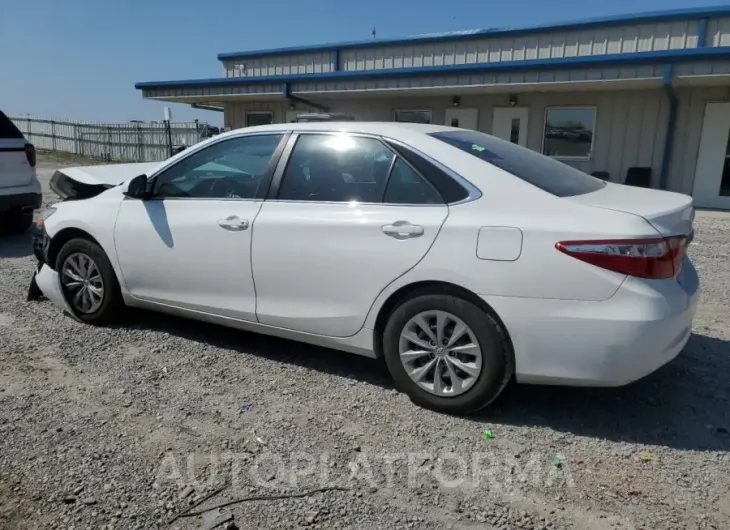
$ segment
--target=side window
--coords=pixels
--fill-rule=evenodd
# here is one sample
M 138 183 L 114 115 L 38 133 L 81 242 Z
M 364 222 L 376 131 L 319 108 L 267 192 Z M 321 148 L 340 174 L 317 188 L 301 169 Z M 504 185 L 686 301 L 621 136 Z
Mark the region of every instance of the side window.
M 197 152 L 183 159 L 156 177 L 153 187 L 153 196 L 175 198 L 240 198 L 245 199 L 262 198 L 266 191 L 270 162 L 284 135 L 256 135 L 235 138 L 216 143 Z
M 414 205 L 427 204 L 443 204 L 443 200 L 436 190 L 407 164 L 399 158 L 393 166 L 383 201 L 388 204 L 409 204 Z
M 370 203 L 381 203 L 394 157 L 393 152 L 376 139 L 353 136 L 344 134 L 305 134 L 300 136 L 293 150 L 283 175 L 277 199 L 284 200 L 327 202 L 345 202 L 354 201 Z

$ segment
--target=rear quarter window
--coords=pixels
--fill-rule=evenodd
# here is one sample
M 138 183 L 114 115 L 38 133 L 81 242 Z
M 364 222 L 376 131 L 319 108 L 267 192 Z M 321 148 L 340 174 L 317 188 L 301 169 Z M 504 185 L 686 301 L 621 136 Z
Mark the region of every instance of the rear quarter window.
M 23 139 L 24 137 L 20 131 L 6 115 L 0 110 L 0 139 Z
M 557 197 L 567 197 L 581 195 L 593 192 L 605 187 L 605 182 L 558 161 L 526 148 L 477 131 L 443 131 L 429 135 L 505 171 Z

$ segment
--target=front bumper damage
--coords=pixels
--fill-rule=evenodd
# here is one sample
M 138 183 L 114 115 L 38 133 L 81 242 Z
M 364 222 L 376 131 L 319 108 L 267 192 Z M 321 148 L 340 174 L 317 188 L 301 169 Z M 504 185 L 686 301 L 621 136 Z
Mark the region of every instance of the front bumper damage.
M 62 291 L 60 277 L 58 273 L 52 269 L 46 264 L 42 264 L 34 277 L 34 281 L 43 295 L 55 305 L 63 310 L 63 312 L 75 319 L 78 320 L 69 304 L 68 304 Z
M 44 297 L 63 310 L 63 312 L 75 319 L 78 320 L 72 309 L 66 300 L 61 287 L 60 275 L 48 265 L 48 251 L 50 240 L 44 228 L 42 227 L 37 229 L 36 233 L 33 238 L 33 250 L 38 262 L 37 268 L 31 280 L 27 297 L 28 300 L 37 300 Z
M 35 273 L 34 273 L 28 290 L 27 299 L 29 301 L 37 300 L 43 297 L 44 295 L 37 284 L 36 277 L 41 270 L 43 266 L 48 260 L 48 251 L 50 240 L 44 228 L 42 227 L 36 228 L 32 240 L 32 246 L 34 254 L 38 261 Z

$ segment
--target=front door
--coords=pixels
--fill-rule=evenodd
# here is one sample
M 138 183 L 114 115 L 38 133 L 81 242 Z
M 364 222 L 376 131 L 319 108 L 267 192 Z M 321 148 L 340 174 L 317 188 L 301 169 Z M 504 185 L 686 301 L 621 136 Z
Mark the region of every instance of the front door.
M 693 189 L 693 195 L 695 206 L 724 209 L 730 209 L 730 103 L 708 103 L 706 107 L 701 136 Z
M 445 114 L 445 125 L 450 126 L 474 130 L 478 130 L 478 109 L 474 108 L 447 108 Z
M 252 253 L 252 262 L 257 295 L 256 311 L 259 323 L 321 335 L 340 337 L 352 336 L 360 330 L 374 301 L 382 290 L 417 264 L 429 250 L 448 214 L 448 208 L 432 186 L 377 138 L 339 133 L 323 134 L 308 133 L 299 135 L 279 184 L 276 178 L 272 184 L 272 199 L 267 199 L 254 223 Z
M 115 226 L 115 244 L 123 280 L 131 295 L 141 300 L 248 321 L 255 321 L 255 293 L 250 260 L 251 228 L 267 191 L 278 147 L 284 136 L 280 134 L 253 134 L 226 139 L 194 151 L 150 178 L 151 198 L 144 200 L 127 198 L 122 201 Z
M 524 107 L 498 107 L 493 109 L 492 135 L 516 144 L 527 147 L 528 108 Z

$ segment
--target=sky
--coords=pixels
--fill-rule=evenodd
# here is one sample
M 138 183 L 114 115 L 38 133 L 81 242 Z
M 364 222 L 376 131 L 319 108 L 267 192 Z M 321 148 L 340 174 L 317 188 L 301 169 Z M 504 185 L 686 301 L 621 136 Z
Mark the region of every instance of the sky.
M 369 39 L 374 26 L 377 38 L 391 38 L 433 32 L 495 27 L 515 27 L 632 13 L 730 4 L 730 0 L 634 0 L 521 0 L 517 1 L 471 0 L 297 0 L 253 1 L 237 0 L 0 0 L 0 108 L 8 115 L 28 114 L 50 118 L 105 121 L 162 120 L 165 106 L 171 106 L 173 121 L 199 119 L 219 126 L 223 114 L 193 109 L 188 105 L 146 101 L 134 87 L 135 82 L 220 77 L 222 68 L 216 57 L 218 53 Z

